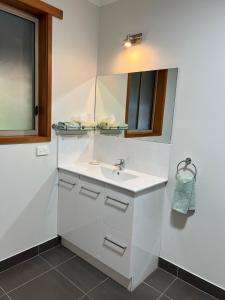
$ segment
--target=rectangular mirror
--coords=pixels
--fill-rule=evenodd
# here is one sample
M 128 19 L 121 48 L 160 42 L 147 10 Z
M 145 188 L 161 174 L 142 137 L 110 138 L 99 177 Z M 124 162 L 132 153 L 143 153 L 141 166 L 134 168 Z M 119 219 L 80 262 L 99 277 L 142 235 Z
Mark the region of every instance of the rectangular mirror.
M 155 70 L 131 73 L 100 76 L 97 77 L 96 86 L 96 97 L 95 120 L 98 123 L 105 122 L 113 125 L 112 127 L 118 126 L 124 127 L 124 123 L 128 125 L 128 129 L 124 131 L 124 138 L 136 138 L 154 142 L 167 143 L 171 142 L 173 120 L 176 92 L 178 68 L 173 69 Z

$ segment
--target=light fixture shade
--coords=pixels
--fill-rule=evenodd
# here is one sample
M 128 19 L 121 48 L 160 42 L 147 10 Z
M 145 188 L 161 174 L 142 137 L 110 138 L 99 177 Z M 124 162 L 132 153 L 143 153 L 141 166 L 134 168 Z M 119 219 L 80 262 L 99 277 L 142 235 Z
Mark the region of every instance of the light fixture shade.
M 137 34 L 130 35 L 129 33 L 124 41 L 123 45 L 126 47 L 130 47 L 141 43 L 142 41 L 143 36 L 142 33 L 139 33 Z
M 127 35 L 126 39 L 124 41 L 124 46 L 127 47 L 131 47 L 132 45 L 131 38 L 130 40 L 130 35 Z

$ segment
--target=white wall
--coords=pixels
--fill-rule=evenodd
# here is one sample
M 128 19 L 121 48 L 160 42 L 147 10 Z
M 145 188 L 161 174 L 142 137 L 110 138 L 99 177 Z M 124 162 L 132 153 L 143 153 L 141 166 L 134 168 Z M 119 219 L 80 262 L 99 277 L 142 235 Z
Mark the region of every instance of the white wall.
M 98 135 L 94 138 L 93 159 L 101 161 L 111 164 L 115 164 L 119 158 L 125 158 L 126 168 L 137 171 L 164 178 L 168 178 L 168 174 L 170 155 L 170 145 L 168 144 L 151 143 L 147 141 L 143 141 L 136 139 L 126 139 L 122 137 Z
M 90 161 L 94 159 L 93 155 L 94 147 L 94 137 L 91 132 L 90 134 L 78 136 L 59 136 L 58 139 L 58 166 L 60 166 L 68 164 L 72 164 L 78 162 L 85 162 Z
M 54 19 L 53 34 L 53 99 L 54 103 L 53 108 L 53 121 L 67 120 L 78 114 L 89 114 L 93 117 L 95 91 L 95 80 L 97 64 L 99 13 L 99 8 L 86 0 L 67 0 L 63 1 L 59 0 L 48 0 L 47 2 L 64 10 L 64 20 Z
M 115 121 L 121 124 L 125 123 L 125 112 L 126 104 L 127 90 L 128 74 L 117 74 L 119 75 L 98 76 L 96 84 L 96 100 L 95 117 L 95 121 L 100 122 L 104 119 L 111 117 L 115 119 Z
M 225 236 L 224 232 L 225 216 L 225 187 L 224 180 L 225 158 L 225 137 L 222 133 L 225 127 L 225 92 L 224 88 L 225 68 L 225 40 L 224 36 L 225 20 L 225 2 L 221 0 L 165 0 L 123 0 L 101 8 L 99 66 L 99 73 L 104 74 L 172 67 L 178 67 L 179 71 L 172 145 L 172 154 L 170 166 L 170 177 L 167 192 L 164 220 L 164 230 L 161 253 L 162 257 L 225 289 L 225 273 L 224 262 Z M 197 189 L 197 209 L 194 215 L 187 218 L 171 213 L 171 204 L 174 187 L 174 177 L 177 162 L 189 155 L 193 158 L 198 168 Z M 121 45 L 123 40 L 128 33 L 136 33 L 143 32 L 144 36 L 144 43 L 140 46 L 129 49 L 123 49 Z
M 50 156 L 38 158 L 34 155 L 37 144 L 21 145 L 10 145 L 0 146 L 0 215 L 0 260 L 4 259 L 52 238 L 57 235 L 57 187 L 56 183 L 57 177 L 57 145 L 55 135 L 50 145 Z M 94 101 L 94 93 L 93 84 L 96 73 L 98 38 L 99 11 L 97 7 L 86 0 L 49 0 L 48 2 L 64 10 L 64 21 L 54 19 L 53 30 L 53 120 L 68 119 L 73 115 L 84 112 L 93 113 Z

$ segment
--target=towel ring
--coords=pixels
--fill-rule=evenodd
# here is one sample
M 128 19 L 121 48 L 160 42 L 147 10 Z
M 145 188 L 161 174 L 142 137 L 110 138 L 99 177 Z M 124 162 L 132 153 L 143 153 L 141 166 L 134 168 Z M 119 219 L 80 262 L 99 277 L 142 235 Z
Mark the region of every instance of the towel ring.
M 176 177 L 177 177 L 180 171 L 179 167 L 184 163 L 186 165 L 182 168 L 186 168 L 191 165 L 194 169 L 194 177 L 196 180 L 197 172 L 198 174 L 197 169 L 197 168 L 195 164 L 193 163 L 191 158 L 186 158 L 186 159 L 179 162 L 177 166 L 177 168 Z

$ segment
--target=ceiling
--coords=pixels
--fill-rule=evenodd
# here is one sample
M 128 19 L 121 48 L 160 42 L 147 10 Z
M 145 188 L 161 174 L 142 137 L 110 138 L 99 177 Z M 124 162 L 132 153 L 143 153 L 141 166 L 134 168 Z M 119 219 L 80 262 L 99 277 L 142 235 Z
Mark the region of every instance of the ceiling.
M 87 0 L 92 3 L 93 3 L 98 6 L 100 7 L 111 3 L 119 1 L 120 0 Z

